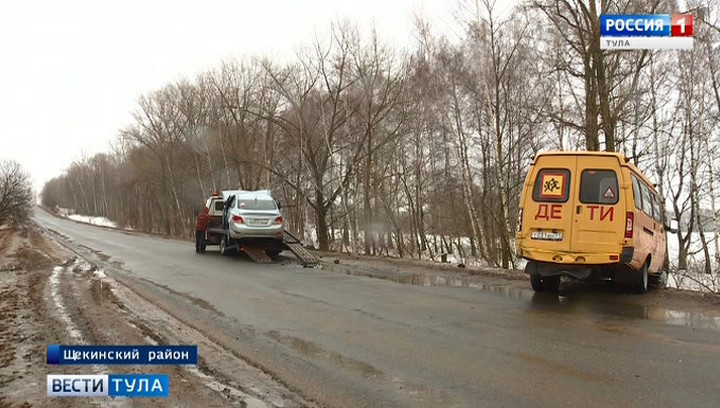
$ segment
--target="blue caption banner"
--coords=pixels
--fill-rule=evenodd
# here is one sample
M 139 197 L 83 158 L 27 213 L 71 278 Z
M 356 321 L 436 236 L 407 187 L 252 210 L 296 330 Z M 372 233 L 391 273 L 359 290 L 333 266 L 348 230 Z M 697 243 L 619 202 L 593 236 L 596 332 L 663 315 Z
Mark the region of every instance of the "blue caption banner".
M 105 346 L 79 345 L 48 345 L 47 352 L 47 363 L 55 365 L 84 365 L 88 364 L 95 365 L 197 365 L 198 357 L 198 350 L 197 346 L 178 345 L 170 346 L 125 345 Z
M 106 397 L 145 398 L 169 398 L 169 376 L 165 374 L 107 374 L 94 375 L 72 374 L 47 374 L 47 397 Z
M 670 15 L 660 14 L 625 14 L 621 15 L 600 15 L 601 33 L 601 37 L 671 37 L 671 19 Z
M 109 374 L 109 381 L 108 396 L 112 397 L 147 398 L 165 398 L 169 397 L 169 376 L 166 374 Z

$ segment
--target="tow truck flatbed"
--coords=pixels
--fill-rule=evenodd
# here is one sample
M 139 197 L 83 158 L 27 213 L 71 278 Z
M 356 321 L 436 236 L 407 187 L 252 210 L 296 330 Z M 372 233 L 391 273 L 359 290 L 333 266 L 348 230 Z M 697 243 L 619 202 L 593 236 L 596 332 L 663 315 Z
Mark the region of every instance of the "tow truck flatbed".
M 256 263 L 271 263 L 273 259 L 264 252 L 268 249 L 288 250 L 294 254 L 303 266 L 310 267 L 317 265 L 318 261 L 316 257 L 306 250 L 299 239 L 288 231 L 284 230 L 283 238 L 282 242 L 268 242 L 271 240 L 257 239 L 249 239 L 241 241 L 236 241 L 232 246 L 228 246 L 227 249 L 243 252 Z M 228 232 L 225 228 L 215 226 L 207 229 L 207 236 L 223 236 Z M 207 244 L 214 245 L 215 240 L 208 239 Z

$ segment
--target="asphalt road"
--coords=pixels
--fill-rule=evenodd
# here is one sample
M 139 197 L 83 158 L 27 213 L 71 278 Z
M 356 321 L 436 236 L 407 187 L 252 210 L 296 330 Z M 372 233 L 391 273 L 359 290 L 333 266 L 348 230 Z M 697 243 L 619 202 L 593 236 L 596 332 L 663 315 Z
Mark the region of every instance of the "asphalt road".
M 64 235 L 75 244 L 99 251 L 111 277 L 153 292 L 162 306 L 213 336 L 235 352 L 269 372 L 285 384 L 322 406 L 413 407 L 585 406 L 632 407 L 669 406 L 716 407 L 720 399 L 720 318 L 715 314 L 694 316 L 682 311 L 636 305 L 633 295 L 596 295 L 572 299 L 534 296 L 530 290 L 484 290 L 480 288 L 440 286 L 424 287 L 291 265 L 257 265 L 241 257 L 222 257 L 214 251 L 197 256 L 191 243 L 104 229 L 60 219 L 36 209 L 35 221 Z

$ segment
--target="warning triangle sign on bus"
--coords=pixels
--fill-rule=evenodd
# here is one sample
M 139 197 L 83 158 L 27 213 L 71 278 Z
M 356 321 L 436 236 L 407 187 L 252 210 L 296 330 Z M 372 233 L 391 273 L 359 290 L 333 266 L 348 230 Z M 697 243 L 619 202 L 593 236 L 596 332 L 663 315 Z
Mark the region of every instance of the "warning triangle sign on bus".
M 615 198 L 615 194 L 612 188 L 613 187 L 608 187 L 606 191 L 603 195 L 604 198 Z

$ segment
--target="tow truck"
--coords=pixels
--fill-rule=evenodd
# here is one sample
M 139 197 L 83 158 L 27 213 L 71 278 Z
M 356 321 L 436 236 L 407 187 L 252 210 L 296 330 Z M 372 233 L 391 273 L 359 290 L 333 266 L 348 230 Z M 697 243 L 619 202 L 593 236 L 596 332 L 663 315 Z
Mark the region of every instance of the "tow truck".
M 275 199 L 269 190 L 248 191 L 244 190 L 225 190 L 221 192 L 214 192 L 206 201 L 207 216 L 209 217 L 208 226 L 205 232 L 205 242 L 200 251 L 202 253 L 207 245 L 218 245 L 221 255 L 228 256 L 238 252 L 244 253 L 252 260 L 257 263 L 272 263 L 282 250 L 289 250 L 295 255 L 303 266 L 310 267 L 317 265 L 317 259 L 304 248 L 301 241 L 286 229 L 279 200 Z

